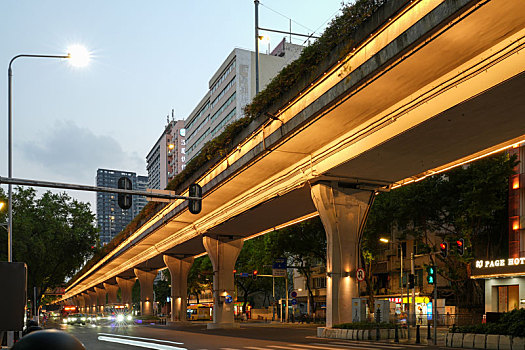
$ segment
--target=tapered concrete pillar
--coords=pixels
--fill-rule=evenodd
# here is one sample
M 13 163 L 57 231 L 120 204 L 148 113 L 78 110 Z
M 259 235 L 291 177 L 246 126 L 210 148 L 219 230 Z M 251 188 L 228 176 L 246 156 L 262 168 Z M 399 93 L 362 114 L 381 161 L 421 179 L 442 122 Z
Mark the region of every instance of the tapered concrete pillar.
M 187 317 L 187 277 L 192 264 L 193 264 L 194 258 L 192 257 L 181 259 L 165 255 L 162 257 L 170 273 L 171 279 L 171 321 L 174 322 L 186 321 Z
M 93 314 L 91 313 L 96 313 L 97 299 L 97 294 L 93 291 L 88 291 L 87 293 L 89 297 L 89 302 L 88 309 L 87 313 Z
M 243 245 L 243 241 L 239 240 L 224 242 L 219 239 L 214 239 L 210 237 L 203 237 L 203 244 L 212 262 L 214 271 L 213 280 L 213 294 L 214 300 L 213 319 L 213 323 L 208 323 L 207 328 L 230 328 L 239 327 L 239 324 L 234 322 L 233 303 L 226 303 L 226 295 L 234 296 L 234 283 L 233 270 L 238 256 Z
M 360 254 L 359 249 L 359 241 L 374 194 L 374 191 L 365 191 L 349 188 L 339 187 L 335 181 L 330 183 L 318 183 L 312 186 L 311 194 L 326 232 L 327 240 L 326 326 L 331 327 L 335 324 L 352 322 L 352 298 L 358 297 L 358 292 L 356 276 Z
M 108 304 L 115 304 L 118 302 L 117 297 L 117 295 L 119 287 L 118 285 L 114 285 L 106 283 L 103 283 L 104 289 L 106 290 L 107 294 Z
M 154 280 L 157 275 L 157 270 L 149 271 L 145 271 L 137 269 L 134 269 L 134 272 L 138 279 L 140 284 L 140 297 L 141 295 L 140 304 L 140 311 L 142 316 L 149 315 L 153 315 L 153 284 Z
M 95 292 L 97 296 L 97 312 L 101 313 L 104 312 L 104 307 L 106 303 L 106 290 L 103 288 L 95 287 Z
M 133 286 L 135 283 L 135 278 L 131 279 L 126 279 L 118 277 L 116 277 L 116 280 L 119 287 L 121 291 L 121 302 L 126 305 L 127 309 L 131 309 L 132 299 L 132 290 Z
M 87 300 L 86 302 L 87 296 L 87 295 L 83 293 L 79 295 L 79 300 L 80 304 L 79 308 L 81 313 L 85 313 L 86 312 L 86 308 Z

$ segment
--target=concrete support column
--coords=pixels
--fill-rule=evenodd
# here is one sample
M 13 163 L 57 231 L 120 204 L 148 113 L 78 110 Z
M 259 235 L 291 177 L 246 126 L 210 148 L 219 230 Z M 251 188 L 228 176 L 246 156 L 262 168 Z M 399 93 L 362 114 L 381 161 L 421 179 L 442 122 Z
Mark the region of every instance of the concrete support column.
M 87 302 L 86 303 L 87 296 L 85 294 L 81 294 L 78 296 L 79 300 L 79 308 L 81 313 L 85 313 L 87 311 L 85 310 Z
M 88 291 L 87 293 L 89 297 L 89 302 L 87 310 L 88 310 L 87 313 L 96 313 L 97 298 L 97 294 L 93 291 Z
M 157 275 L 157 270 L 149 271 L 145 271 L 134 268 L 134 272 L 138 279 L 140 284 L 140 297 L 141 295 L 140 304 L 140 311 L 142 316 L 149 315 L 153 315 L 153 284 L 154 280 Z
M 103 288 L 95 287 L 95 292 L 97 296 L 97 312 L 101 313 L 104 312 L 104 307 L 106 303 L 106 290 Z
M 210 237 L 203 237 L 203 244 L 212 262 L 214 271 L 213 280 L 213 294 L 214 300 L 213 319 L 213 323 L 208 323 L 207 328 L 230 328 L 239 327 L 239 324 L 234 323 L 233 303 L 227 304 L 225 301 L 225 295 L 233 295 L 234 291 L 234 283 L 233 270 L 238 256 L 243 245 L 243 241 L 239 240 L 224 242 L 219 239 L 214 239 Z
M 358 297 L 356 274 L 360 258 L 359 241 L 374 194 L 374 191 L 365 191 L 339 186 L 336 182 L 326 183 L 315 183 L 311 189 L 312 199 L 318 211 L 327 235 L 327 253 L 326 314 L 326 326 L 331 327 L 335 324 L 352 322 L 352 298 Z
M 124 304 L 131 310 L 132 298 L 132 290 L 133 286 L 135 283 L 135 279 L 126 279 L 118 277 L 116 277 L 116 280 L 119 287 L 121 291 L 121 302 Z
M 165 255 L 163 257 L 164 262 L 169 270 L 171 278 L 171 322 L 182 321 L 186 321 L 187 315 L 187 277 L 190 269 L 194 261 L 193 257 L 181 259 Z
M 103 283 L 104 289 L 106 290 L 108 297 L 108 304 L 115 304 L 118 302 L 117 297 L 117 295 L 119 287 L 118 285 L 114 285 L 106 283 Z

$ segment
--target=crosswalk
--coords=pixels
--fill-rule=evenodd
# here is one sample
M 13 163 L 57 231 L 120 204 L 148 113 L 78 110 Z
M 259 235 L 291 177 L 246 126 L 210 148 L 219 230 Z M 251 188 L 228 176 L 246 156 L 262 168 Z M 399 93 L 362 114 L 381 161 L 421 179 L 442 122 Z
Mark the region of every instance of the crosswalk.
M 363 341 L 335 341 L 324 343 L 317 342 L 300 344 L 298 343 L 288 343 L 280 345 L 252 346 L 248 346 L 236 348 L 225 347 L 223 348 L 219 348 L 219 350 L 349 350 L 356 349 L 354 350 L 367 349 L 413 349 L 426 348 L 426 346 L 424 345 L 387 343 L 383 342 Z

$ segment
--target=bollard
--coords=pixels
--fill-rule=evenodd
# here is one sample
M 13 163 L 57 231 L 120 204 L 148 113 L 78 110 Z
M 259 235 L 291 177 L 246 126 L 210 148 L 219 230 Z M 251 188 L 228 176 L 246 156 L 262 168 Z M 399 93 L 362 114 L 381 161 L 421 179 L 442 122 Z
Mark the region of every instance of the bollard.
M 395 328 L 395 343 L 399 343 L 398 325 L 396 323 Z
M 432 339 L 431 336 L 431 331 L 430 326 L 431 328 L 430 323 L 427 324 L 427 329 L 428 333 L 427 334 L 427 338 L 428 340 Z
M 420 325 L 417 325 L 416 328 L 416 344 L 420 344 L 421 343 L 420 336 Z

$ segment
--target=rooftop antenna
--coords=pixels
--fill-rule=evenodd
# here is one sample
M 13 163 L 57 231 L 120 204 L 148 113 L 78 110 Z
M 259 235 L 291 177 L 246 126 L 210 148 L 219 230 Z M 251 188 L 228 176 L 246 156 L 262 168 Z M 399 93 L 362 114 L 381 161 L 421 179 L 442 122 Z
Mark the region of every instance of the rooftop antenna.
M 174 110 L 173 108 L 172 111 L 172 121 L 175 121 Z

